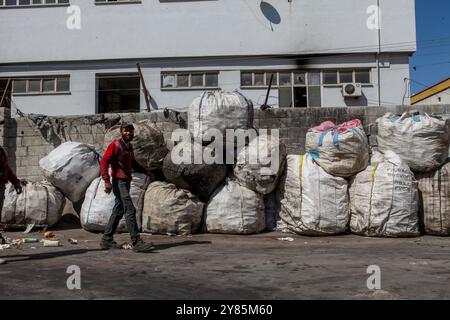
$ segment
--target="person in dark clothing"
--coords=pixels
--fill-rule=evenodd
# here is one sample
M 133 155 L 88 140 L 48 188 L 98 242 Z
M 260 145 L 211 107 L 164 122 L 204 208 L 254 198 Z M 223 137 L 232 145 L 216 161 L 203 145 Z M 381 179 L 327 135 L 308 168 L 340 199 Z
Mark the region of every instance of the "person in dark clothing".
M 18 195 L 22 193 L 22 181 L 18 179 L 8 163 L 8 159 L 5 150 L 0 145 L 0 212 L 2 211 L 4 202 L 5 192 L 5 188 L 8 181 L 11 182 L 15 189 Z M 0 244 L 4 244 L 5 241 L 0 232 Z
M 134 126 L 130 123 L 122 123 L 120 129 L 121 137 L 113 141 L 108 147 L 100 162 L 101 176 L 105 183 L 105 193 L 113 192 L 115 196 L 115 204 L 113 208 L 112 213 L 101 240 L 100 247 L 105 250 L 112 248 L 118 248 L 117 243 L 112 240 L 121 219 L 125 216 L 127 228 L 131 238 L 133 250 L 138 252 L 149 249 L 153 245 L 144 243 L 140 236 L 136 218 L 136 210 L 132 202 L 130 195 L 130 188 L 132 177 L 132 169 L 141 172 L 146 172 L 135 160 L 133 149 L 131 142 L 134 137 Z M 111 166 L 112 183 L 111 184 L 109 172 Z

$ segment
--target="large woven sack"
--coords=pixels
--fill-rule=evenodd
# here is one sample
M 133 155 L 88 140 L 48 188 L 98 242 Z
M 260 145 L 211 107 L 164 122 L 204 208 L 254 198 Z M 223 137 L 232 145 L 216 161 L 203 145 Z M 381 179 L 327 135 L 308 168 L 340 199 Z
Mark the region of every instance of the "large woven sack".
M 449 135 L 450 125 L 449 120 L 445 120 L 427 115 L 416 115 L 409 113 L 405 113 L 400 116 L 388 113 L 376 120 L 378 131 L 377 139 L 379 151 L 383 153 L 390 150 L 399 155 L 412 171 L 419 172 L 426 172 L 433 171 L 444 163 L 448 157 L 449 145 Z
M 234 174 L 238 183 L 258 193 L 266 195 L 274 191 L 278 185 L 279 179 L 281 174 L 284 170 L 286 158 L 286 148 L 284 144 L 272 136 L 268 135 L 260 135 L 254 139 L 238 153 L 237 162 L 234 168 Z
M 216 91 L 212 92 L 205 92 L 199 97 L 195 99 L 190 106 L 188 112 L 188 129 L 196 140 L 202 141 L 202 136 L 211 129 L 217 129 L 226 139 L 226 129 L 248 129 L 253 127 L 253 106 L 252 102 L 239 92 L 227 92 Z
M 237 182 L 227 177 L 227 180 L 215 191 L 207 205 L 205 212 L 205 230 L 210 233 L 241 234 L 248 234 L 259 233 L 265 229 L 265 212 L 263 196 L 258 194 L 251 190 L 238 184 Z
M 83 198 L 87 189 L 93 180 L 100 175 L 99 157 L 93 146 L 87 144 L 76 142 L 65 142 L 53 150 L 45 157 L 40 160 L 39 164 L 42 170 L 44 176 L 49 182 L 60 190 L 67 198 L 73 202 L 77 202 Z
M 103 142 L 102 151 L 105 152 L 111 143 L 118 138 L 121 137 L 120 129 L 120 125 L 114 125 L 105 132 L 105 134 Z M 136 131 L 135 134 L 136 136 Z
M 187 190 L 177 188 L 174 184 L 156 181 L 150 184 L 145 194 L 143 214 L 143 232 L 162 234 L 175 234 L 184 235 L 193 234 L 200 231 L 203 213 L 204 204 L 195 196 Z
M 415 175 L 418 181 L 419 196 L 420 195 L 419 210 L 425 232 L 429 234 L 436 235 L 446 236 L 450 235 L 450 158 L 447 162 L 436 170 L 428 173 L 419 173 Z
M 200 163 L 195 163 L 194 158 L 194 153 L 209 154 L 214 154 L 214 149 L 209 146 L 203 147 L 200 143 L 187 141 L 177 144 L 166 157 L 163 164 L 163 174 L 167 181 L 174 184 L 180 188 L 189 190 L 195 195 L 199 196 L 202 201 L 208 201 L 211 195 L 224 180 L 227 173 L 227 165 L 210 161 L 197 161 Z M 180 162 L 179 155 L 183 156 L 185 151 L 190 154 L 183 163 L 177 164 Z
M 281 205 L 279 227 L 287 229 L 298 234 L 311 235 L 332 235 L 346 232 L 349 219 L 348 202 L 348 184 L 346 180 L 340 177 L 335 177 L 329 174 L 314 162 L 310 154 L 304 155 L 288 155 L 286 172 L 280 183 L 280 201 Z
M 153 123 L 149 120 L 143 120 L 133 124 L 135 129 L 135 136 L 131 143 L 134 151 L 134 156 L 137 162 L 148 172 L 162 168 L 164 158 L 168 152 L 163 133 L 153 125 Z M 120 125 L 115 125 L 106 132 L 103 145 L 104 152 L 114 140 L 120 137 Z
M 103 179 L 99 177 L 92 182 L 86 193 L 85 199 L 82 206 L 80 214 L 80 219 L 83 229 L 93 232 L 102 232 L 104 231 L 112 213 L 115 202 L 115 197 L 113 193 L 105 194 L 105 184 Z M 139 230 L 141 229 L 143 204 L 145 192 L 153 177 L 151 176 L 135 172 L 133 172 L 132 177 L 133 177 L 130 188 L 130 193 L 131 199 L 136 210 L 136 218 Z M 117 231 L 120 232 L 127 232 L 125 216 L 120 222 Z
M 364 171 L 355 176 L 351 184 L 350 191 L 350 201 L 351 219 L 350 226 L 352 232 L 361 235 L 383 237 L 402 237 L 415 236 L 419 235 L 418 222 L 418 200 L 417 181 L 407 165 L 400 158 L 400 157 L 391 151 L 387 151 L 385 155 L 375 153 L 371 163 Z
M 23 192 L 18 196 L 12 184 L 8 184 L 5 191 L 5 197 L 3 209 L 1 215 L 0 223 L 6 228 L 25 228 L 28 224 L 33 224 L 37 226 L 54 226 L 61 218 L 65 202 L 65 197 L 60 191 L 49 183 L 45 182 L 29 182 L 23 188 Z
M 313 155 L 316 162 L 328 173 L 332 175 L 347 178 L 354 175 L 363 170 L 369 165 L 369 147 L 367 137 L 359 119 L 356 119 L 336 126 L 331 122 L 326 122 L 317 127 L 309 129 L 306 136 L 306 150 Z

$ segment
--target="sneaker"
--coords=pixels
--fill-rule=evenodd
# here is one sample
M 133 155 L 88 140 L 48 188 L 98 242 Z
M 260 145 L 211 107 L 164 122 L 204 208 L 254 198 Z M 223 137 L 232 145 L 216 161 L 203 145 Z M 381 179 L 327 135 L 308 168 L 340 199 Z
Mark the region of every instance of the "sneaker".
M 134 252 L 143 252 L 148 251 L 154 247 L 153 242 L 145 243 L 140 237 L 132 246 Z
M 100 243 L 100 246 L 102 250 L 117 249 L 121 248 L 120 247 L 115 241 L 107 241 L 102 239 Z

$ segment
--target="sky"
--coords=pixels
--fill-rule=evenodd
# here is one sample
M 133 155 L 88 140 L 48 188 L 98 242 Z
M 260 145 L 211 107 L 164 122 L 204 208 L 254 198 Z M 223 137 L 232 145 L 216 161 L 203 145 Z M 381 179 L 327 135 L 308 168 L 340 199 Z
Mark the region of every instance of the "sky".
M 410 64 L 411 93 L 414 94 L 423 90 L 450 77 L 450 0 L 416 0 L 416 21 L 417 43 L 417 51 L 412 57 Z

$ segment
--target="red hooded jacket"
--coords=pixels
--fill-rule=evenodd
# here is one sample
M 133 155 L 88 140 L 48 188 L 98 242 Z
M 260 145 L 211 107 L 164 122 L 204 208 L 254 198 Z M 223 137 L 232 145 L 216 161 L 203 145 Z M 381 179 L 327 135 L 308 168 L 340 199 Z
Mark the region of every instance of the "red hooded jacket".
M 135 161 L 134 156 L 133 148 L 130 142 L 126 143 L 122 138 L 118 138 L 111 143 L 108 147 L 105 153 L 100 162 L 100 167 L 102 179 L 106 181 L 110 181 L 110 176 L 108 170 L 111 165 L 111 176 L 117 179 L 131 181 L 132 179 L 132 168 L 139 172 L 145 172 L 145 170 Z
M 20 182 L 9 165 L 5 150 L 1 147 L 0 148 L 0 188 L 5 188 L 6 184 L 8 183 L 8 181 L 15 185 L 19 184 Z

